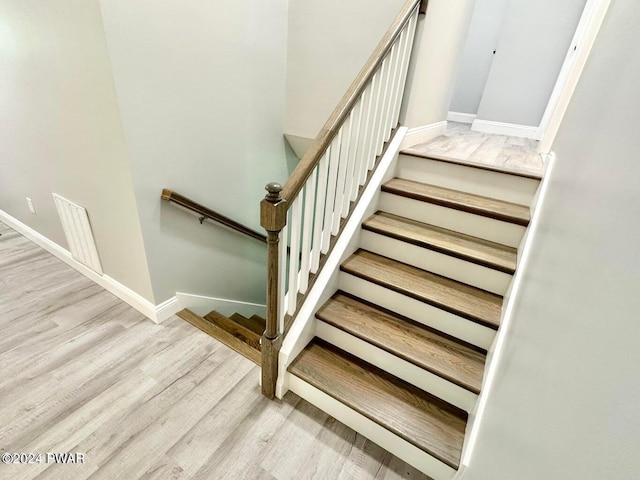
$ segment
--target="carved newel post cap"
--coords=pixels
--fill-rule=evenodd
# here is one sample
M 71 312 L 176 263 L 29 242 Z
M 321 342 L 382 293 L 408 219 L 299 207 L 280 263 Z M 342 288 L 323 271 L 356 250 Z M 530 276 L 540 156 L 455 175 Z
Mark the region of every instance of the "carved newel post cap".
M 280 194 L 283 188 L 279 183 L 273 182 L 266 185 L 265 189 L 268 193 L 266 196 L 266 200 L 272 203 L 276 203 L 282 200 Z

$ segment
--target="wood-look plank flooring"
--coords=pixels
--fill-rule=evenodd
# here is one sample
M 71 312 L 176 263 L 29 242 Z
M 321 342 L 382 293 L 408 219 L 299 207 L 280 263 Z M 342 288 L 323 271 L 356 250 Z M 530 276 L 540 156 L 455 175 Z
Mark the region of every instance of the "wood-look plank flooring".
M 471 131 L 471 125 L 455 122 L 448 122 L 447 133 L 428 142 L 411 147 L 406 151 L 419 154 L 433 154 L 462 160 L 481 165 L 494 166 L 518 173 L 531 174 L 540 177 L 544 170 L 544 156 L 537 153 L 538 141 L 510 136 L 489 134 Z
M 485 354 L 462 343 L 451 339 L 436 331 L 428 328 L 339 291 L 316 313 L 318 319 L 368 342 L 477 394 L 481 387 L 485 361 Z
M 494 294 L 420 269 L 376 254 L 365 250 L 360 249 L 341 264 L 341 270 L 395 291 L 495 329 L 499 326 L 503 298 Z
M 463 211 L 525 226 L 530 222 L 530 212 L 529 207 L 488 197 L 458 191 L 442 187 L 399 178 L 393 178 L 382 185 L 382 191 Z
M 510 274 L 515 272 L 518 251 L 514 248 L 467 235 L 392 214 L 379 211 L 367 219 L 363 224 L 363 229 L 371 231 L 432 250 L 485 266 Z
M 322 340 L 315 338 L 292 363 L 289 368 L 290 372 L 409 442 L 427 452 L 457 470 L 459 464 L 467 417 L 466 413 L 387 373 L 380 369 L 376 368 Z
M 221 479 L 427 479 L 424 475 L 293 394 L 288 394 L 283 401 L 271 401 L 261 396 L 258 384 L 259 370 L 253 363 L 176 316 L 159 326 L 57 259 L 0 222 L 0 415 L 0 451 L 5 452 L 85 452 L 85 464 L 54 464 L 0 465 L 0 478 L 9 480 L 50 479 L 54 480 Z

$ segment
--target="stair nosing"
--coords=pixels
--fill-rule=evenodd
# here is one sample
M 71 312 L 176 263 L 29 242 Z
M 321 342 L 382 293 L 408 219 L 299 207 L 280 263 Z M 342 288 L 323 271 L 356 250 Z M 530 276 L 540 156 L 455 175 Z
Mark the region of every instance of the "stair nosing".
M 418 363 L 411 357 L 401 352 L 399 353 L 391 350 L 381 342 L 366 337 L 358 332 L 339 323 L 334 321 L 323 313 L 324 306 L 315 313 L 317 319 L 382 350 L 424 370 L 429 372 L 468 391 L 477 395 L 480 393 L 480 389 L 473 386 L 444 372 L 437 368 L 430 365 L 426 362 Z M 364 300 L 342 291 L 339 291 L 331 297 L 333 299 L 337 293 L 353 298 L 362 303 L 377 309 L 386 314 L 391 315 L 402 321 L 411 322 L 424 329 L 431 332 L 435 335 L 456 343 L 465 343 L 465 348 L 473 347 L 454 337 L 440 332 L 401 316 Z M 482 350 L 477 348 L 471 348 L 474 350 Z
M 470 197 L 475 197 L 526 208 L 526 206 L 504 201 L 489 197 L 464 192 L 453 189 L 430 184 L 423 183 L 405 179 L 394 178 L 383 184 L 381 187 L 382 192 L 407 198 L 414 200 L 444 207 L 463 212 L 513 224 L 518 226 L 527 227 L 530 222 L 530 213 L 526 219 L 516 216 L 507 214 L 494 209 L 485 208 L 481 208 L 464 203 L 426 194 L 417 194 L 388 184 L 394 180 L 400 180 L 416 184 L 420 184 L 446 191 L 452 192 Z
M 508 175 L 535 180 L 539 181 L 543 179 L 543 174 L 536 174 L 531 172 L 527 172 L 503 169 L 499 166 L 481 164 L 469 160 L 459 159 L 451 157 L 429 153 L 423 153 L 412 151 L 410 149 L 400 150 L 400 154 L 414 157 L 462 166 Z
M 344 272 L 375 284 L 387 289 L 414 299 L 460 317 L 484 326 L 496 331 L 499 327 L 499 320 L 495 324 L 490 321 L 450 307 L 446 304 L 442 304 L 432 299 L 425 298 L 420 295 L 386 283 L 382 280 L 361 274 L 354 269 L 350 269 L 341 264 L 340 271 Z M 425 272 L 438 277 L 444 278 L 447 280 L 479 290 L 482 290 L 442 276 L 425 270 Z M 400 264 L 408 265 L 398 261 L 381 255 L 375 254 L 375 255 L 386 258 Z M 407 266 L 421 270 L 411 265 Z M 360 248 L 358 251 L 367 251 Z
M 452 468 L 457 470 L 460 465 L 460 461 L 456 464 L 445 458 L 440 454 L 432 449 L 426 449 L 416 441 L 412 439 L 404 433 L 368 412 L 363 408 L 343 401 L 336 395 L 322 385 L 305 375 L 304 372 L 296 371 L 296 365 L 300 357 L 300 354 L 288 367 L 289 373 L 303 380 L 340 403 L 344 405 L 397 436 L 429 455 Z M 360 362 L 371 366 L 374 370 L 379 370 L 400 382 L 410 385 L 409 383 L 392 375 L 373 365 L 325 341 L 315 337 L 312 342 L 329 345 L 332 350 L 338 350 L 347 355 L 347 361 L 351 356 Z M 421 390 L 432 399 L 431 403 L 441 408 L 438 404 L 445 404 L 453 409 L 462 410 L 434 396 L 428 392 Z M 412 387 L 422 390 L 417 387 Z
M 503 265 L 466 254 L 452 248 L 441 247 L 434 244 L 385 230 L 382 228 L 368 225 L 369 220 L 378 213 L 388 213 L 378 211 L 362 224 L 363 229 L 371 232 L 411 244 L 429 250 L 456 258 L 465 261 L 511 275 L 515 274 L 515 267 L 511 268 Z M 479 240 L 489 242 L 489 241 L 456 232 L 448 230 L 473 239 L 477 238 Z M 424 225 L 446 231 L 447 229 L 424 223 Z M 388 214 L 400 218 L 405 218 L 398 215 Z M 490 242 L 499 245 L 495 242 Z

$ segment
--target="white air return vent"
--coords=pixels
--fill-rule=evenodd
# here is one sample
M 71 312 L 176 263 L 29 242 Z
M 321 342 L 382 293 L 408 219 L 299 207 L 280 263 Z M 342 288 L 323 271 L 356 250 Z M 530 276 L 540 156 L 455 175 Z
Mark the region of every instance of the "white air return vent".
M 56 194 L 53 194 L 54 199 L 61 222 L 72 256 L 77 260 L 98 273 L 102 274 L 103 272 L 91 228 L 87 212 L 85 208 L 66 199 Z

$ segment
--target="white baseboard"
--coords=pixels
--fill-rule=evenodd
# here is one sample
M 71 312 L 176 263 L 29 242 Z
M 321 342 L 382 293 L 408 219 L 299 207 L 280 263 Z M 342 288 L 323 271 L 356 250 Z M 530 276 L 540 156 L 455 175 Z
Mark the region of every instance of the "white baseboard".
M 156 306 L 156 318 L 153 320 L 157 323 L 161 323 L 176 313 L 181 310 L 181 308 L 177 296 L 174 296 Z
M 517 137 L 522 138 L 537 139 L 538 126 L 529 126 L 506 123 L 485 120 L 475 119 L 473 122 L 471 130 L 479 132 Z
M 407 148 L 423 143 L 445 134 L 447 129 L 447 120 L 439 122 L 409 129 L 400 147 L 401 150 Z
M 48 238 L 13 217 L 4 211 L 0 209 L 0 220 L 39 246 L 58 258 L 126 303 L 153 321 L 159 323 L 177 311 L 177 301 L 174 297 L 157 306 L 151 302 L 121 283 L 105 274 L 99 274 L 73 258 L 70 252 Z
M 468 124 L 472 124 L 476 118 L 478 114 L 474 114 L 458 112 L 449 111 L 448 113 L 447 120 L 453 122 L 463 123 Z
M 227 316 L 237 313 L 246 317 L 256 314 L 265 318 L 266 316 L 266 305 L 227 299 L 218 298 L 191 294 L 181 292 L 177 292 L 175 298 L 177 298 L 178 310 L 186 308 L 201 316 L 205 315 L 213 310 Z

